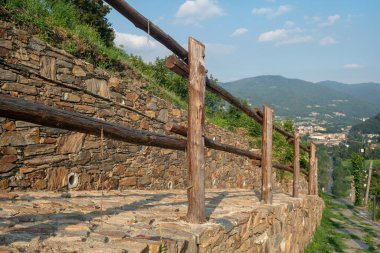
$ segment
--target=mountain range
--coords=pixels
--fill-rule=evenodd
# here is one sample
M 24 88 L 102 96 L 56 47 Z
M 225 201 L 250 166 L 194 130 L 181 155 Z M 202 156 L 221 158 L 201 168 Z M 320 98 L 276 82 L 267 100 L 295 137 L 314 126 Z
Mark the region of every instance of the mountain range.
M 347 84 L 331 81 L 326 81 L 315 83 L 297 79 L 292 79 L 274 75 L 265 75 L 237 80 L 232 82 L 222 83 L 220 85 L 236 96 L 247 100 L 252 106 L 261 107 L 264 103 L 269 105 L 275 110 L 275 115 L 293 119 L 297 121 L 307 120 L 311 118 L 319 122 L 326 127 L 334 129 L 356 124 L 362 119 L 371 117 L 380 112 L 380 84 L 376 83 L 351 84 Z

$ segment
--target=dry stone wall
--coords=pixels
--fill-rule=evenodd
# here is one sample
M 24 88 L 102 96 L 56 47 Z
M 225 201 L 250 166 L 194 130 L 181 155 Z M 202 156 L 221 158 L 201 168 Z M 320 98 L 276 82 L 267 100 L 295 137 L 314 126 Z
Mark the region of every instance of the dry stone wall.
M 108 139 L 104 141 L 104 157 L 101 157 L 101 142 L 98 137 L 64 130 L 36 125 L 31 123 L 4 118 L 0 118 L 0 190 L 59 190 L 68 188 L 68 175 L 74 175 L 70 178 L 72 190 L 107 189 L 154 189 L 185 188 L 187 184 L 187 172 L 184 152 L 135 145 Z M 86 62 L 82 61 L 63 51 L 53 47 L 21 30 L 15 29 L 12 24 L 0 21 L 0 55 L 2 63 L 0 67 L 0 93 L 19 98 L 117 123 L 127 127 L 152 131 L 158 133 L 164 133 L 163 126 L 165 122 L 186 123 L 186 111 L 177 108 L 168 102 L 152 95 L 143 89 L 149 84 L 142 81 L 130 70 L 128 75 L 122 79 L 116 78 Z M 259 190 L 261 183 L 261 170 L 245 158 L 219 151 L 206 150 L 206 188 L 246 188 Z M 207 124 L 207 135 L 218 141 L 247 149 L 250 145 L 244 136 L 226 131 L 211 124 Z M 291 191 L 291 181 L 284 185 L 276 181 L 273 186 L 279 190 Z M 306 191 L 306 181 L 302 179 L 302 190 Z

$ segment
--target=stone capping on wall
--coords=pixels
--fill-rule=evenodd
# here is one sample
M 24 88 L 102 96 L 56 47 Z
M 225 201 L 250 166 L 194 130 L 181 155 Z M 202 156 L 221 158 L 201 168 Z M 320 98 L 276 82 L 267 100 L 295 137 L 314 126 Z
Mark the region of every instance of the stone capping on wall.
M 55 190 L 68 188 L 68 173 L 78 174 L 78 186 L 72 189 L 82 190 L 99 189 L 101 185 L 106 189 L 124 189 L 129 188 L 150 189 L 185 188 L 187 183 L 187 171 L 184 161 L 186 156 L 183 152 L 129 144 L 106 139 L 105 161 L 100 162 L 100 140 L 96 137 L 4 118 L 0 118 L 0 189 L 15 190 Z M 138 78 L 131 72 L 122 80 L 111 76 L 103 70 L 96 68 L 92 65 L 46 43 L 30 35 L 25 31 L 15 29 L 12 24 L 0 20 L 0 56 L 6 64 L 0 64 L 0 93 L 87 115 L 131 127 L 164 134 L 163 125 L 169 121 L 180 124 L 186 122 L 187 113 L 167 102 L 143 90 L 148 84 Z M 206 187 L 215 188 L 240 188 L 259 189 L 261 170 L 245 158 L 223 152 L 206 149 Z M 207 135 L 218 141 L 245 149 L 249 148 L 248 140 L 242 135 L 226 131 L 212 124 L 206 124 Z M 275 189 L 291 192 L 291 181 L 284 184 L 274 181 Z M 302 181 L 301 188 L 306 189 L 306 180 Z M 105 175 L 100 182 L 100 170 Z

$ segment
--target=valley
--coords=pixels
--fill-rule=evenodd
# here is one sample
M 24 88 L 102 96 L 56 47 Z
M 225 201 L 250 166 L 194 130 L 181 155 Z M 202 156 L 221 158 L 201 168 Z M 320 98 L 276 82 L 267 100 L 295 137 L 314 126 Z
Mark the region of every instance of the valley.
M 315 133 L 336 133 L 347 134 L 351 127 L 370 118 L 380 111 L 380 103 L 377 98 L 380 93 L 380 84 L 375 83 L 359 84 L 346 84 L 329 81 L 314 83 L 298 79 L 292 79 L 274 75 L 267 75 L 241 79 L 236 81 L 220 84 L 226 89 L 233 94 L 246 100 L 251 106 L 256 107 L 262 104 L 268 104 L 276 111 L 278 120 L 290 119 L 294 121 L 297 128 L 301 133 L 311 135 Z

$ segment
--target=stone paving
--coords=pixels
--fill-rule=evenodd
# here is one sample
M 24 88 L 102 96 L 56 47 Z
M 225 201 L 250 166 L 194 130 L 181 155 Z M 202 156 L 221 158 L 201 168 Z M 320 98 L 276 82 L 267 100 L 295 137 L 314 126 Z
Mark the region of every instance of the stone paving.
M 380 224 L 372 222 L 369 218 L 368 212 L 363 208 L 353 207 L 351 203 L 346 200 L 342 199 L 338 199 L 334 202 L 336 202 L 347 206 L 351 208 L 344 209 L 340 209 L 333 210 L 334 213 L 340 215 L 341 219 L 338 223 L 340 227 L 336 230 L 345 236 L 343 241 L 346 247 L 343 251 L 348 253 L 367 252 L 380 252 Z
M 238 189 L 234 190 L 207 190 L 207 210 L 208 222 L 202 225 L 190 224 L 184 221 L 187 209 L 187 199 L 185 190 L 157 191 L 134 190 L 122 191 L 106 191 L 103 198 L 101 191 L 75 191 L 67 193 L 51 192 L 18 192 L 0 193 L 1 206 L 0 211 L 0 252 L 78 252 L 160 252 L 160 247 L 165 246 L 167 252 L 195 252 L 201 241 L 213 240 L 217 244 L 214 233 L 222 228 L 225 234 L 244 222 L 240 217 L 249 217 L 245 214 L 264 213 L 260 216 L 250 216 L 248 223 L 252 223 L 256 228 L 261 226 L 262 232 L 255 230 L 257 235 L 266 231 L 271 223 L 267 216 L 272 213 L 264 210 L 270 206 L 261 204 L 256 194 L 252 191 Z M 295 199 L 285 194 L 274 194 L 274 206 L 290 212 L 300 207 L 306 197 Z M 260 239 L 264 242 L 269 238 L 266 232 Z M 286 220 L 278 226 L 280 230 L 285 226 Z M 250 250 L 241 248 L 242 253 Z M 288 216 L 278 212 L 278 216 Z M 263 221 L 270 222 L 264 226 Z M 281 247 L 285 248 L 285 241 Z M 261 243 L 256 239 L 257 244 Z M 233 252 L 227 250 L 223 252 Z

